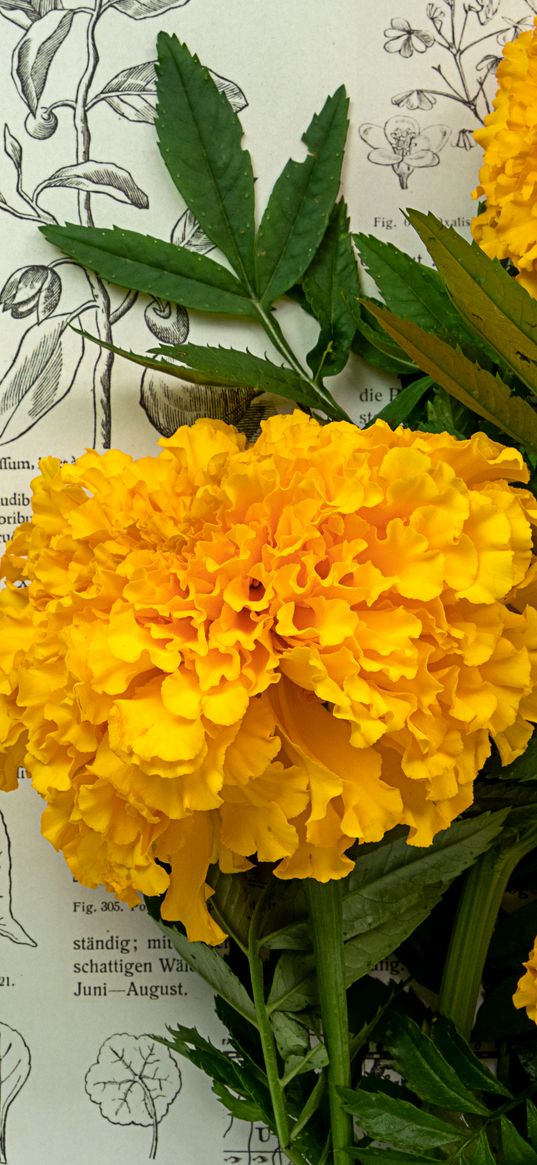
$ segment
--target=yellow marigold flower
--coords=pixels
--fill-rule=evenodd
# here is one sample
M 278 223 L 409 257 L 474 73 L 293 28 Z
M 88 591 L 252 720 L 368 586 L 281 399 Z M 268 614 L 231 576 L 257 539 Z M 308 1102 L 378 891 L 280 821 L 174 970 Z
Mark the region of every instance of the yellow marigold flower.
M 519 272 L 518 279 L 532 295 L 537 295 L 537 220 L 535 209 L 537 200 L 537 19 L 536 29 L 524 32 L 503 48 L 503 59 L 497 70 L 498 90 L 494 103 L 494 111 L 487 116 L 483 128 L 476 131 L 475 138 L 485 151 L 479 185 L 473 197 L 486 197 L 486 210 L 472 221 L 472 231 L 474 238 L 489 257 L 511 260 Z
M 396 825 L 408 825 L 410 844 L 426 845 L 472 802 L 473 783 L 494 742 L 505 764 L 523 752 L 537 717 L 537 611 L 530 601 L 537 565 L 532 549 L 537 503 L 523 486 L 529 475 L 519 454 L 478 434 L 466 441 L 376 423 L 364 432 L 345 422 L 324 425 L 299 412 L 269 419 L 252 447 L 222 422 L 201 421 L 163 441 L 159 456 L 135 460 L 119 452 L 87 453 L 71 466 L 46 458 L 33 485 L 33 518 L 16 531 L 3 559 L 6 585 L 0 596 L 0 720 L 3 726 L 2 785 L 14 787 L 16 766 L 24 763 L 44 799 L 43 834 L 64 854 L 75 877 L 89 886 L 103 884 L 131 904 L 141 893 L 166 895 L 163 916 L 184 921 L 191 939 L 218 942 L 223 934 L 207 911 L 207 868 L 215 862 L 226 872 L 245 870 L 254 858 L 275 864 L 276 877 L 341 878 L 353 867 L 355 841 L 375 842 Z
M 524 974 L 519 981 L 513 999 L 514 1006 L 518 1009 L 526 1009 L 529 1018 L 537 1024 L 537 937 L 530 953 L 528 961 L 523 964 L 526 970 Z

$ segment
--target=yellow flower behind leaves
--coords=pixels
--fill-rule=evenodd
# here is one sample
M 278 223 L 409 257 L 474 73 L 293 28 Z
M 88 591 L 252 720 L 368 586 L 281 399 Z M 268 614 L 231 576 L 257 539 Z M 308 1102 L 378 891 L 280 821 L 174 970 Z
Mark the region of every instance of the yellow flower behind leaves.
M 494 111 L 488 115 L 483 128 L 475 132 L 475 139 L 485 150 L 479 185 L 474 196 L 486 198 L 486 209 L 472 221 L 473 237 L 490 258 L 510 259 L 519 272 L 518 279 L 533 296 L 537 295 L 537 84 L 537 20 L 536 28 L 522 33 L 513 41 L 506 44 L 503 51 L 503 59 L 497 70 L 498 91 L 494 103 Z
M 47 805 L 41 828 L 83 884 L 104 885 L 133 905 L 139 893 L 166 894 L 162 915 L 183 921 L 191 939 L 218 942 L 223 934 L 207 910 L 209 864 L 234 873 L 248 868 L 252 860 L 274 863 L 278 878 L 341 878 L 353 867 L 355 841 L 375 842 L 396 825 L 408 826 L 410 844 L 426 845 L 472 802 L 474 780 L 494 742 L 504 764 L 523 752 L 536 720 L 537 612 L 531 604 L 537 568 L 532 549 L 537 503 L 523 487 L 529 475 L 519 454 L 479 434 L 460 442 L 445 434 L 416 433 L 377 422 L 364 432 L 345 422 L 324 425 L 299 412 L 269 419 L 254 446 L 221 422 L 201 421 L 163 441 L 160 456 L 135 460 L 119 452 L 87 453 L 71 466 L 46 458 L 33 485 L 33 520 L 17 529 L 3 559 L 7 584 L 0 596 L 0 716 L 4 740 L 1 779 L 4 788 L 14 787 L 16 766 L 24 763 Z
M 530 953 L 528 961 L 523 964 L 525 968 L 525 973 L 518 982 L 516 991 L 513 997 L 513 1003 L 517 1009 L 526 1009 L 529 1018 L 537 1024 L 537 937 Z

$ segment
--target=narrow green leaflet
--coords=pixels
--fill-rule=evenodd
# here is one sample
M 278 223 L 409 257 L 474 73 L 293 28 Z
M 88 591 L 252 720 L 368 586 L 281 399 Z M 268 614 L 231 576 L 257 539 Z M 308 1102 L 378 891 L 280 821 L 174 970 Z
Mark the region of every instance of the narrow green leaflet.
M 465 1139 L 464 1132 L 433 1115 L 423 1111 L 407 1101 L 398 1099 L 380 1092 L 374 1093 L 362 1090 L 354 1092 L 347 1089 L 340 1089 L 344 1109 L 357 1119 L 359 1125 L 370 1137 L 402 1150 L 416 1154 L 448 1145 L 455 1147 Z
M 410 414 L 425 394 L 431 388 L 433 383 L 430 377 L 422 377 L 401 390 L 376 416 L 369 424 L 373 424 L 375 419 L 383 419 L 392 426 L 400 425 Z
M 159 922 L 159 926 L 172 943 L 174 947 L 193 970 L 197 971 L 206 982 L 232 1007 L 256 1028 L 257 1022 L 254 1005 L 248 993 L 239 978 L 232 972 L 222 956 L 215 949 L 202 942 L 191 942 L 175 928 Z
M 284 952 L 278 960 L 267 1002 L 269 1013 L 279 1010 L 291 1012 L 301 1011 L 316 1002 L 316 988 L 314 972 L 315 962 L 313 954 L 301 954 Z
M 444 226 L 434 215 L 411 210 L 407 216 L 427 248 L 457 307 L 475 330 L 526 385 L 537 395 L 537 303 L 503 268 L 499 262 L 490 260 L 475 243 L 470 244 L 452 228 Z
M 382 911 L 383 919 L 375 926 L 364 926 L 362 915 L 358 925 L 365 927 L 360 933 L 345 942 L 344 947 L 345 979 L 347 987 L 356 982 L 375 967 L 383 959 L 387 957 L 425 920 L 444 892 L 446 885 L 440 884 L 434 887 L 427 887 L 419 894 L 409 893 L 407 902 L 399 902 L 395 908 L 386 902 Z
M 325 233 L 338 192 L 348 123 L 347 119 L 348 101 L 344 88 L 340 87 L 333 96 L 329 97 L 320 113 L 314 116 L 302 139 L 307 147 L 309 155 L 301 162 L 290 160 L 275 183 L 260 225 L 257 241 L 257 292 L 267 307 L 299 281 L 310 264 Z
M 89 269 L 95 271 L 109 282 L 146 293 L 199 311 L 253 317 L 256 313 L 251 301 L 234 275 L 216 261 L 156 238 L 115 227 L 111 229 L 82 227 L 72 223 L 65 226 L 45 226 L 40 228 L 48 241 Z
M 176 1028 L 169 1028 L 170 1040 L 158 1040 L 188 1060 L 207 1075 L 213 1081 L 213 1090 L 219 1099 L 230 1112 L 241 1119 L 260 1120 L 274 1131 L 274 1121 L 268 1086 L 260 1082 L 257 1077 L 242 1060 L 222 1052 L 202 1037 L 196 1030 L 179 1024 Z
M 157 89 L 158 99 L 156 123 L 160 152 L 173 181 L 206 234 L 226 256 L 245 285 L 251 288 L 254 281 L 254 181 L 250 156 L 241 146 L 242 126 L 225 95 L 219 91 L 210 74 L 176 37 L 160 32 L 158 39 Z
M 515 1127 L 506 1117 L 501 1117 L 501 1140 L 505 1161 L 510 1165 L 537 1165 L 537 1151 L 527 1142 L 520 1136 Z
M 361 305 L 362 309 L 361 315 L 355 319 L 356 330 L 352 344 L 352 351 L 370 364 L 394 375 L 406 375 L 420 371 L 414 363 L 400 347 L 382 330 L 377 325 L 373 327 L 366 317 L 368 300 L 362 299 Z
M 519 397 L 511 395 L 509 388 L 498 378 L 467 359 L 459 349 L 452 347 L 438 337 L 429 334 L 409 321 L 402 320 L 386 310 L 370 304 L 369 309 L 387 331 L 408 353 L 416 363 L 449 393 L 474 412 L 498 428 L 533 453 L 537 455 L 537 415 L 529 403 Z
M 464 1084 L 433 1042 L 410 1017 L 393 1012 L 381 1026 L 381 1041 L 390 1051 L 397 1069 L 405 1082 L 424 1102 L 449 1111 L 469 1113 L 487 1117 L 490 1111 Z
M 360 290 L 357 266 L 350 233 L 346 204 L 340 200 L 333 210 L 327 230 L 320 246 L 301 282 L 309 305 L 320 326 L 320 334 L 315 346 L 308 355 L 307 360 L 314 377 L 334 376 L 344 368 L 355 333 L 355 318 Z
M 332 415 L 339 417 L 342 412 L 334 402 L 329 402 L 326 395 L 306 380 L 299 378 L 292 370 L 247 352 L 208 345 L 185 344 L 174 346 L 164 345 L 152 351 L 182 363 L 178 374 L 199 383 L 212 383 L 242 387 L 258 388 L 262 391 L 271 392 L 314 408 L 331 409 Z M 190 376 L 190 370 L 196 374 Z
M 371 236 L 356 233 L 354 240 L 362 262 L 374 281 L 388 309 L 405 320 L 409 320 L 425 330 L 444 337 L 448 336 L 458 342 L 469 342 L 475 344 L 475 339 L 453 304 L 436 271 L 420 263 L 393 245 Z
M 460 1161 L 462 1165 L 496 1165 L 495 1159 L 491 1151 L 485 1132 L 481 1131 L 478 1139 L 472 1143 L 471 1149 L 469 1149 L 468 1154 L 462 1155 Z
M 527 1100 L 526 1103 L 527 1123 L 528 1135 L 529 1140 L 533 1148 L 537 1150 L 537 1109 L 531 1100 Z
M 432 1031 L 432 1038 L 434 1043 L 455 1071 L 461 1083 L 474 1090 L 510 1097 L 510 1093 L 479 1059 L 459 1033 L 452 1022 L 444 1017 L 439 1016 L 434 1021 Z

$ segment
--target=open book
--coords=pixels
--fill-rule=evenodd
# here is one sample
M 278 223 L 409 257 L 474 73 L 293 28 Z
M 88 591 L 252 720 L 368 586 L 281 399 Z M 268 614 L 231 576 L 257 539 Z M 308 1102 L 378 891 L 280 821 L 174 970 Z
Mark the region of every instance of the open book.
M 504 43 L 532 24 L 537 0 L 257 0 L 66 0 L 0 0 L 0 70 L 4 132 L 0 171 L 0 543 L 29 513 L 30 483 L 42 454 L 73 458 L 90 445 L 120 447 L 136 456 L 153 451 L 159 436 L 202 415 L 220 415 L 252 434 L 275 402 L 253 391 L 240 394 L 191 387 L 130 365 L 86 341 L 73 326 L 142 352 L 159 340 L 236 343 L 264 353 L 265 344 L 245 326 L 202 318 L 184 309 L 106 286 L 46 244 L 38 224 L 67 221 L 140 230 L 205 253 L 211 246 L 190 214 L 179 207 L 159 156 L 153 126 L 155 107 L 155 42 L 158 29 L 174 32 L 197 52 L 242 118 L 258 181 L 260 203 L 288 156 L 302 157 L 301 135 L 328 93 L 344 82 L 351 99 L 351 124 L 344 182 L 353 229 L 382 236 L 417 255 L 420 247 L 404 219 L 405 206 L 431 210 L 466 234 L 475 208 L 471 193 L 477 182 L 480 155 L 471 135 L 491 107 L 496 66 Z M 265 1165 L 282 1161 L 263 1129 L 230 1119 L 211 1094 L 205 1078 L 177 1060 L 152 1038 L 177 1020 L 196 1027 L 217 1043 L 223 1038 L 208 991 L 145 914 L 74 883 L 62 860 L 39 835 L 40 801 L 21 771 L 19 791 L 0 796 L 0 1162 L 17 1165 L 140 1165 L 153 1158 L 165 1165 Z M 333 390 L 358 423 L 366 423 L 399 388 L 396 378 L 381 377 L 352 357 Z M 282 326 L 291 332 L 299 326 L 292 303 L 282 309 Z M 313 335 L 295 334 L 295 342 L 307 352 Z

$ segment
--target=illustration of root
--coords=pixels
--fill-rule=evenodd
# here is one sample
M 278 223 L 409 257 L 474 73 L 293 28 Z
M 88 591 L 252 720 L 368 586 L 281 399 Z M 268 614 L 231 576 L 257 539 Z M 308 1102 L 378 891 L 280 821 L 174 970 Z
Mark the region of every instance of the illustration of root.
M 4 818 L 0 811 L 0 936 L 18 944 L 35 947 L 37 945 L 24 928 L 13 916 L 11 899 L 12 891 L 11 856 L 10 841 Z

